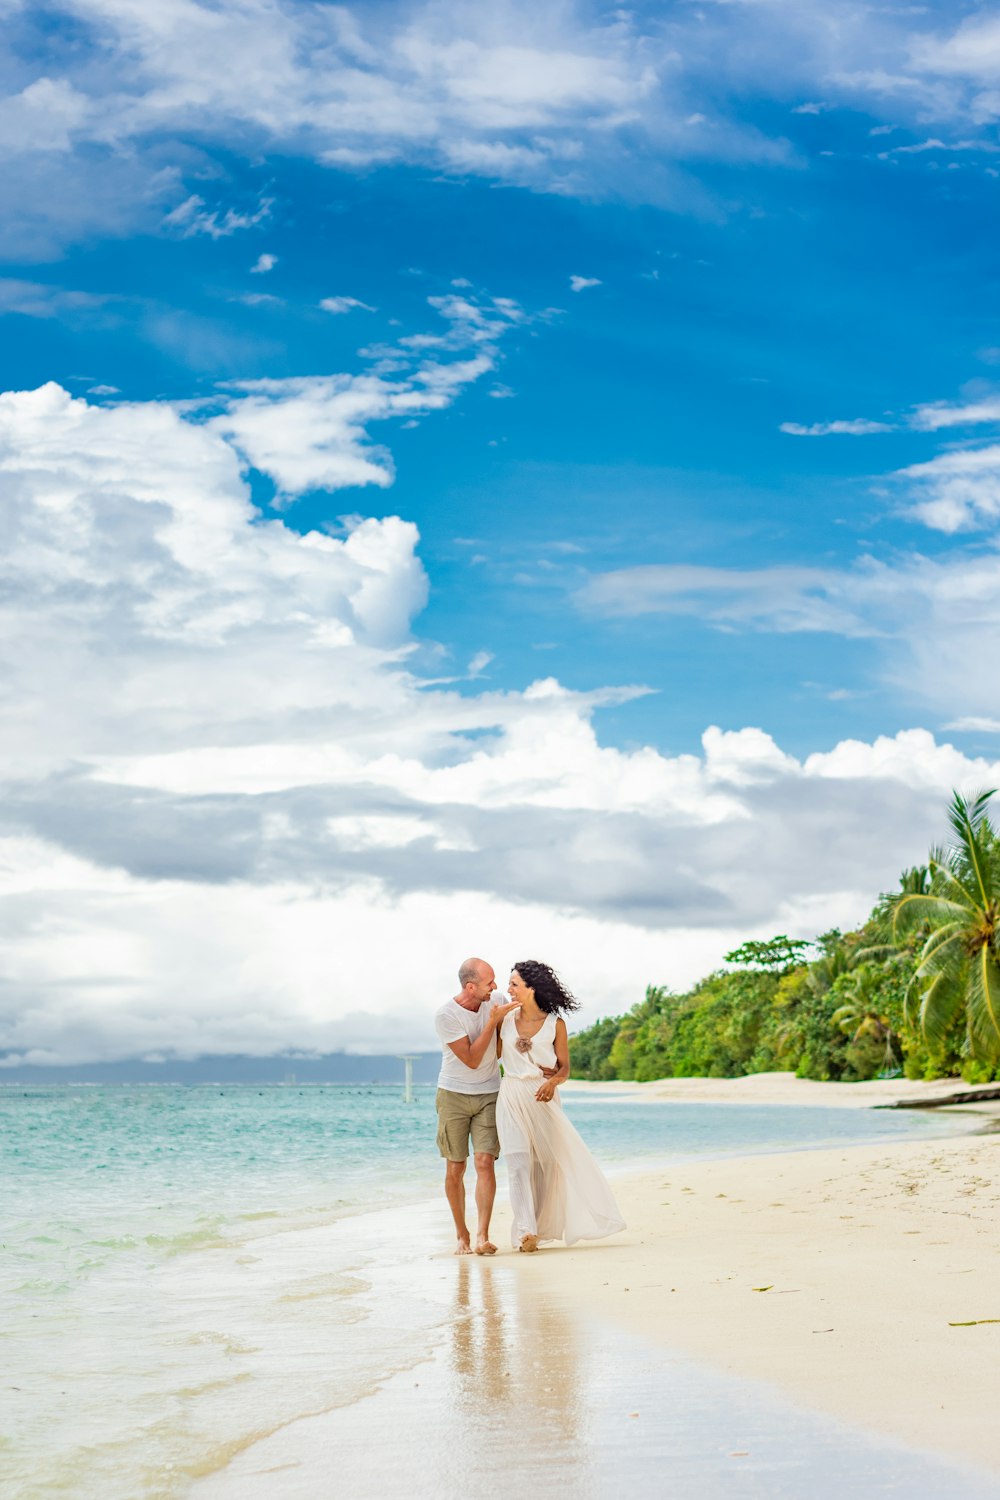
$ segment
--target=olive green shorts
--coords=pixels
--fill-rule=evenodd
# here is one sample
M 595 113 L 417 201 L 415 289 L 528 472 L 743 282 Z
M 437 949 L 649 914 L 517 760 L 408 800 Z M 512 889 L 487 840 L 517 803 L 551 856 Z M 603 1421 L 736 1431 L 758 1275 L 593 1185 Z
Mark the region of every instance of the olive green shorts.
M 436 1096 L 438 1119 L 437 1143 L 441 1156 L 452 1161 L 466 1161 L 468 1157 L 470 1136 L 473 1152 L 489 1154 L 495 1159 L 499 1157 L 500 1147 L 496 1123 L 496 1109 L 497 1093 L 469 1094 L 438 1089 Z

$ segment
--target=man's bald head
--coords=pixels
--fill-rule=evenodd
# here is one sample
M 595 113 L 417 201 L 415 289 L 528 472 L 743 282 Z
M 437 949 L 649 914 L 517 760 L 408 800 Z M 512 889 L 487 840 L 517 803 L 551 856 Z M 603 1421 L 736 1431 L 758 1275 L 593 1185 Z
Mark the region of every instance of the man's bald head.
M 477 982 L 482 976 L 483 970 L 489 967 L 483 960 L 473 957 L 465 960 L 461 965 L 458 972 L 459 981 L 463 987 L 467 984 Z
M 480 958 L 469 958 L 462 963 L 459 970 L 462 1002 L 468 1007 L 477 1008 L 489 998 L 496 988 L 495 974 L 491 966 Z

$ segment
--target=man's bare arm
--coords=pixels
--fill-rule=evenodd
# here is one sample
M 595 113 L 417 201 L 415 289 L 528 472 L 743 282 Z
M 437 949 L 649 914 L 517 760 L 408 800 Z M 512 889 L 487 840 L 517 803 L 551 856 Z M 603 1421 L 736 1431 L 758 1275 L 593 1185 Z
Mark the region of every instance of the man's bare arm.
M 536 1093 L 536 1099 L 542 1102 L 552 1101 L 557 1085 L 570 1077 L 570 1064 L 567 1028 L 561 1016 L 557 1021 L 554 1043 L 557 1065 L 556 1069 L 542 1069 L 544 1080 Z
M 495 1007 L 490 1013 L 479 1037 L 472 1041 L 466 1036 L 448 1044 L 456 1058 L 470 1069 L 476 1069 L 482 1062 L 491 1046 L 495 1044 L 495 1033 L 503 1018 L 511 1011 L 520 1008 L 518 1002 L 512 1002 L 505 1005 Z

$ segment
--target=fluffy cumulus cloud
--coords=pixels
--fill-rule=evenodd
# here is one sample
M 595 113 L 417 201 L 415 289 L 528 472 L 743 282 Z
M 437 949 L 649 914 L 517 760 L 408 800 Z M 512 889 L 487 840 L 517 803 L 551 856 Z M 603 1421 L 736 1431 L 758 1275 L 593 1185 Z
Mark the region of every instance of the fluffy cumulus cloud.
M 465 952 L 480 950 L 500 969 L 533 951 L 561 965 L 596 1013 L 629 1005 L 648 980 L 685 983 L 745 935 L 850 923 L 939 832 L 946 791 L 995 780 L 1000 766 L 971 761 L 922 730 L 795 759 L 759 729 L 706 731 L 701 754 L 677 756 L 601 745 L 599 711 L 641 688 L 572 692 L 547 679 L 512 693 L 434 685 L 419 677 L 414 628 L 426 591 L 415 528 L 400 518 L 360 521 L 342 536 L 299 532 L 253 509 L 246 482 L 246 438 L 204 412 L 148 402 L 97 407 L 54 386 L 0 396 L 0 465 L 4 542 L 0 664 L 6 729 L 1 767 L 0 877 L 5 907 L 0 1053 L 8 1063 L 298 1048 L 392 1050 L 430 1045 L 430 1015 Z
M 531 320 L 511 298 L 494 298 L 482 304 L 466 296 L 448 295 L 427 299 L 443 320 L 446 331 L 404 335 L 397 343 L 367 350 L 371 368 L 365 372 L 276 379 L 258 379 L 233 383 L 221 400 L 222 410 L 209 418 L 209 427 L 234 445 L 252 467 L 271 476 L 283 496 L 294 496 L 310 489 L 334 490 L 372 484 L 387 488 L 395 476 L 389 449 L 371 441 L 370 426 L 396 418 L 410 421 L 449 407 L 464 388 L 495 368 L 499 358 L 499 342 L 510 330 Z

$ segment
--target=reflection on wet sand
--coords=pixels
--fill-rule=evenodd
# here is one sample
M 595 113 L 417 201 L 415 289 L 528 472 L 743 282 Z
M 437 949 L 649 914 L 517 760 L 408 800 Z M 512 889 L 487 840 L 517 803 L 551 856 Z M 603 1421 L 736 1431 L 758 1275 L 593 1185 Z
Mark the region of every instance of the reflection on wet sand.
M 524 1267 L 525 1277 L 488 1262 L 472 1263 L 463 1259 L 456 1263 L 454 1316 L 451 1323 L 450 1400 L 470 1423 L 470 1440 L 484 1457 L 502 1446 L 505 1471 L 517 1471 L 522 1460 L 526 1474 L 537 1467 L 537 1453 L 544 1451 L 557 1463 L 573 1462 L 581 1437 L 579 1426 L 588 1361 L 574 1324 L 538 1296 L 535 1286 L 524 1283 L 532 1268 Z M 514 1446 L 508 1441 L 511 1433 L 518 1434 Z
M 451 1370 L 454 1381 L 454 1401 L 460 1409 L 471 1414 L 482 1410 L 484 1402 L 496 1404 L 506 1400 L 510 1392 L 510 1340 L 491 1267 L 486 1264 L 472 1264 L 463 1256 L 456 1263 L 454 1316 L 451 1327 Z
M 637 1495 L 671 1494 L 672 1500 L 802 1500 L 843 1500 L 911 1500 L 915 1496 L 946 1494 L 950 1500 L 996 1500 L 995 1483 L 858 1433 L 793 1405 L 765 1387 L 728 1377 L 589 1319 L 585 1308 L 560 1299 L 555 1251 L 551 1257 L 398 1261 L 384 1267 L 369 1300 L 370 1315 L 396 1326 L 402 1366 L 373 1392 L 337 1410 L 287 1425 L 233 1459 L 225 1470 L 192 1486 L 191 1500 L 453 1500 L 543 1491 L 547 1500 L 613 1500 L 624 1491 Z M 406 1363 L 429 1316 L 439 1339 L 433 1356 Z

